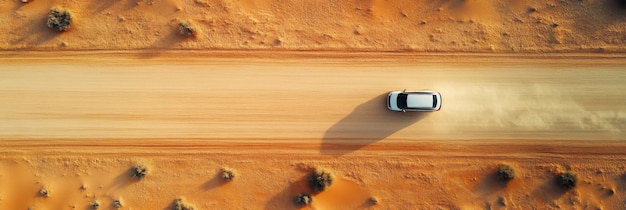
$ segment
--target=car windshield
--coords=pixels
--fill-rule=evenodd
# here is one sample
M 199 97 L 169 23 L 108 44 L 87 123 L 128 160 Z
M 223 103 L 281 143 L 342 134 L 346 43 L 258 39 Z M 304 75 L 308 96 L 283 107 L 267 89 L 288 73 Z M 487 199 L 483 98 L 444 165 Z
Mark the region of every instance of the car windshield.
M 407 97 L 408 95 L 403 93 L 399 93 L 401 94 L 398 94 L 397 100 L 397 104 L 398 108 L 402 109 L 406 109 L 407 107 Z

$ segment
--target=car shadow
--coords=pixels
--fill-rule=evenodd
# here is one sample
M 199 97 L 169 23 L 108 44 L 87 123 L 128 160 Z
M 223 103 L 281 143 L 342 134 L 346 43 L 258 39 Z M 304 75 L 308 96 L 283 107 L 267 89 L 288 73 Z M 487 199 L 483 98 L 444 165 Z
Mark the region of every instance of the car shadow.
M 387 110 L 387 92 L 357 106 L 352 112 L 328 129 L 323 136 L 322 144 L 320 149 L 322 154 L 340 156 L 357 150 L 365 146 L 386 138 L 396 132 L 417 122 L 427 116 L 431 112 L 395 112 Z

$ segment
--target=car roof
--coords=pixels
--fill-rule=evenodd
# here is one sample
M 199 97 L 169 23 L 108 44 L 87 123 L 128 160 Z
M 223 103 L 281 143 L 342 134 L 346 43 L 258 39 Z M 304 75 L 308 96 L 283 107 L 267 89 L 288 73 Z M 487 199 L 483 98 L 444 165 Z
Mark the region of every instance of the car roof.
M 430 93 L 408 93 L 407 96 L 407 107 L 410 108 L 433 108 L 433 103 L 434 103 L 433 99 L 433 95 Z

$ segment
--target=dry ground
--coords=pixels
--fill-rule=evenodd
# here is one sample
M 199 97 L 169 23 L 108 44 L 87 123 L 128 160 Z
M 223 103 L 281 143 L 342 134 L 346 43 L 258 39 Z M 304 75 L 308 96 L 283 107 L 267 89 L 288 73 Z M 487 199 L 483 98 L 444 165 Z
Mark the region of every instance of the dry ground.
M 0 132 L 0 209 L 88 209 L 91 202 L 99 200 L 103 209 L 111 209 L 113 200 L 121 199 L 124 209 L 171 209 L 174 199 L 182 197 L 200 209 L 293 209 L 292 195 L 309 191 L 304 179 L 316 166 L 333 170 L 338 179 L 327 191 L 314 195 L 314 209 L 626 209 L 626 148 L 624 131 L 626 126 L 624 73 L 626 45 L 626 10 L 615 0 L 503 0 L 410 0 L 294 1 L 262 0 L 229 1 L 181 0 L 36 0 L 26 3 L 15 0 L 0 0 Z M 397 120 L 379 104 L 385 91 L 417 83 L 443 92 L 444 111 Z M 69 8 L 75 20 L 70 30 L 61 34 L 44 25 L 51 7 Z M 228 92 L 246 93 L 249 88 L 267 92 L 253 97 L 261 108 L 241 107 L 242 113 L 229 108 L 228 103 L 206 102 L 213 96 L 224 102 L 234 98 Z M 569 192 L 554 186 L 554 176 L 569 169 L 579 175 L 579 185 Z M 501 164 L 510 164 L 516 169 L 518 177 L 506 186 L 494 180 L 494 170 Z M 139 162 L 151 167 L 147 178 L 139 181 L 129 178 L 129 168 Z M 191 21 L 199 32 L 195 37 L 180 36 L 177 31 L 179 21 Z M 290 108 L 300 92 L 312 91 L 318 100 L 307 101 L 307 107 Z M 237 178 L 228 184 L 216 177 L 222 166 L 236 169 Z M 496 102 L 497 110 L 475 104 L 485 101 Z M 549 102 L 543 106 L 530 106 L 528 98 Z M 50 192 L 47 198 L 36 195 L 42 186 Z M 380 201 L 375 206 L 367 200 L 373 196 Z M 484 94 L 481 99 L 467 97 L 476 93 Z M 458 52 L 487 53 L 459 56 Z M 443 54 L 410 54 L 435 51 Z M 195 61 L 178 67 L 187 58 Z M 294 51 L 325 51 L 310 54 Z
M 620 5 L 619 0 L 458 0 L 350 0 L 345 1 L 323 0 L 295 1 L 261 0 L 187 0 L 183 1 L 165 0 L 94 0 L 90 1 L 70 0 L 36 0 L 26 4 L 16 0 L 0 0 L 0 39 L 0 49 L 6 50 L 23 49 L 39 50 L 50 49 L 71 49 L 75 50 L 98 49 L 156 49 L 303 50 L 369 51 L 472 52 L 624 52 L 626 44 L 626 8 Z M 45 26 L 48 12 L 51 7 L 67 8 L 74 14 L 75 20 L 70 30 L 64 33 L 56 33 Z M 180 21 L 191 21 L 199 31 L 196 38 L 187 38 L 178 35 L 177 28 Z
M 166 209 L 177 197 L 183 197 L 201 209 L 291 209 L 293 195 L 309 191 L 305 180 L 315 167 L 323 167 L 335 171 L 339 180 L 327 191 L 315 195 L 313 209 L 483 209 L 487 208 L 536 209 L 619 209 L 624 207 L 626 141 L 625 86 L 622 68 L 626 61 L 621 57 L 605 56 L 589 60 L 577 56 L 560 58 L 533 56 L 522 58 L 457 55 L 457 59 L 442 59 L 438 56 L 378 54 L 342 55 L 303 53 L 306 59 L 265 56 L 261 55 L 227 59 L 228 52 L 218 58 L 194 55 L 189 58 L 179 57 L 193 53 L 185 51 L 137 58 L 139 54 L 69 53 L 60 52 L 50 57 L 44 52 L 8 54 L 0 68 L 0 127 L 1 145 L 0 185 L 1 207 L 11 209 L 44 209 L 85 208 L 95 199 L 108 209 L 115 199 L 122 199 L 127 209 Z M 441 91 L 445 101 L 442 111 L 429 114 L 393 113 L 386 110 L 384 92 L 414 84 Z M 554 176 L 567 170 L 573 170 L 580 178 L 579 186 L 571 191 L 560 190 L 554 183 Z M 501 164 L 514 165 L 518 177 L 506 187 L 495 179 L 494 170 Z M 128 172 L 134 163 L 145 163 L 152 169 L 145 180 L 133 181 Z M 236 169 L 237 176 L 232 183 L 222 182 L 217 176 L 222 166 Z M 49 190 L 49 198 L 41 198 L 35 194 L 42 186 Z M 380 201 L 376 206 L 367 201 L 372 195 Z M 507 207 L 496 202 L 501 196 Z
M 100 200 L 105 210 L 109 209 L 114 199 L 122 199 L 125 209 L 166 209 L 177 197 L 184 197 L 200 209 L 294 209 L 291 199 L 296 193 L 311 192 L 306 186 L 306 177 L 314 167 L 325 167 L 334 171 L 339 179 L 326 191 L 315 195 L 312 209 L 554 209 L 624 209 L 626 182 L 624 163 L 626 148 L 622 142 L 499 142 L 493 141 L 374 143 L 359 151 L 340 156 L 318 155 L 319 144 L 276 142 L 266 142 L 250 144 L 236 144 L 208 142 L 199 139 L 194 141 L 141 141 L 133 140 L 68 142 L 64 141 L 3 141 L 0 183 L 1 205 L 3 209 L 69 209 L 73 206 L 84 210 L 92 200 Z M 556 174 L 567 170 L 575 171 L 580 179 L 578 187 L 570 191 L 561 190 L 553 184 Z M 496 180 L 494 173 L 497 167 L 504 163 L 514 166 L 518 177 L 506 186 Z M 127 170 L 137 162 L 146 163 L 152 170 L 144 180 L 132 181 Z M 224 183 L 216 176 L 222 167 L 233 167 L 239 175 L 230 183 Z M 51 192 L 48 198 L 37 197 L 36 193 L 42 185 Z M 367 201 L 372 195 L 380 201 L 376 206 Z M 506 207 L 496 202 L 500 197 L 504 198 Z

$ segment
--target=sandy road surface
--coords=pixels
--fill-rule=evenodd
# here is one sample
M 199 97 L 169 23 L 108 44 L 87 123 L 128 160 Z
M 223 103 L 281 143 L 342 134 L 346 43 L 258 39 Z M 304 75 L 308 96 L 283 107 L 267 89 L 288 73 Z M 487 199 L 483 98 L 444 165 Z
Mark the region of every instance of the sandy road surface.
M 123 138 L 194 139 L 229 141 L 271 141 L 286 140 L 329 143 L 336 141 L 358 141 L 360 145 L 378 141 L 417 140 L 465 140 L 470 139 L 491 140 L 626 140 L 626 75 L 624 59 L 613 59 L 609 62 L 592 60 L 583 64 L 571 60 L 529 59 L 510 59 L 480 63 L 460 59 L 458 63 L 451 61 L 415 61 L 346 59 L 280 59 L 260 61 L 241 59 L 217 60 L 179 60 L 175 62 L 161 62 L 150 59 L 126 60 L 87 59 L 80 62 L 66 62 L 39 60 L 24 62 L 8 62 L 0 66 L 0 133 L 3 139 L 118 139 Z M 444 109 L 435 113 L 392 113 L 385 109 L 385 95 L 389 90 L 405 89 L 430 89 L 442 92 Z
M 438 56 L 416 56 L 374 55 L 333 58 L 316 57 L 284 59 L 280 56 L 209 59 L 198 57 L 187 58 L 178 54 L 156 56 L 84 55 L 63 55 L 64 61 L 40 56 L 8 56 L 0 60 L 0 206 L 9 209 L 43 209 L 86 208 L 94 200 L 102 201 L 103 208 L 110 208 L 114 199 L 122 198 L 128 209 L 171 209 L 172 200 L 182 195 L 201 209 L 284 209 L 295 208 L 291 200 L 296 193 L 307 192 L 306 177 L 313 167 L 321 166 L 333 169 L 340 179 L 327 192 L 316 194 L 313 209 L 365 209 L 373 206 L 366 199 L 376 195 L 383 209 L 503 209 L 495 202 L 502 197 L 512 209 L 623 208 L 626 179 L 623 174 L 626 149 L 622 141 L 595 140 L 626 140 L 626 84 L 625 58 L 568 58 L 447 56 L 444 61 Z M 440 90 L 444 98 L 443 110 L 431 114 L 393 113 L 385 109 L 385 92 L 404 88 Z M 580 175 L 581 184 L 574 192 L 566 192 L 554 187 L 552 180 L 556 173 L 571 169 Z M 506 188 L 493 181 L 493 167 L 503 163 L 513 164 L 519 177 Z M 146 162 L 153 170 L 145 181 L 135 182 L 128 177 L 128 167 L 137 162 Z M 231 184 L 223 184 L 215 174 L 224 166 L 235 168 L 241 176 Z M 46 199 L 34 195 L 43 186 L 52 192 Z M 613 189 L 617 196 L 607 195 Z

